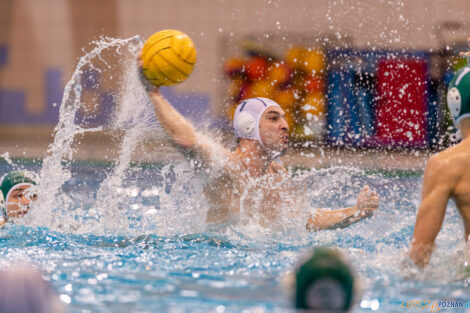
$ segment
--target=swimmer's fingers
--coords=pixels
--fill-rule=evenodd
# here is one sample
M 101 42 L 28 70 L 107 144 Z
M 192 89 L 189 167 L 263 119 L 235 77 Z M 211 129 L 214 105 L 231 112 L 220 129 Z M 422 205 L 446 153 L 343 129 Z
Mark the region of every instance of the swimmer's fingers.
M 142 84 L 147 92 L 154 91 L 158 91 L 160 86 L 154 84 L 148 80 L 145 76 L 143 72 L 143 68 L 142 51 L 138 51 L 140 52 L 137 55 L 137 62 L 139 73 L 139 77 L 141 81 Z
M 139 77 L 141 82 L 143 86 L 147 92 L 156 91 L 160 90 L 159 89 L 159 86 L 157 86 L 150 82 L 144 75 L 143 70 L 141 66 L 140 65 L 138 69 L 139 73 Z
M 374 190 L 371 190 L 367 185 L 360 193 L 358 197 L 357 203 L 357 207 L 361 210 L 375 210 L 378 208 L 379 204 L 379 198 L 377 194 Z
M 363 208 L 366 208 L 372 210 L 377 210 L 379 206 L 379 199 L 377 198 L 371 198 L 373 199 L 368 199 L 368 201 L 367 201 L 363 204 Z
M 359 213 L 361 217 L 367 217 L 372 215 L 377 211 L 377 207 L 370 206 L 366 206 L 362 208 L 359 208 Z
M 366 185 L 361 191 L 359 194 L 358 198 L 371 197 L 376 197 L 377 195 L 377 194 L 374 190 L 370 189 L 370 187 Z
M 378 202 L 364 202 L 357 206 L 359 210 L 363 211 L 372 212 L 377 210 L 378 208 Z
M 138 55 L 137 53 L 137 57 L 138 67 L 142 67 L 143 63 L 142 58 L 142 51 L 139 51 Z
M 378 195 L 374 192 L 372 194 L 368 195 L 364 202 L 367 206 L 369 208 L 377 209 L 379 205 L 379 199 Z
M 377 197 L 378 199 L 378 195 L 376 191 L 371 189 L 370 188 L 370 187 L 366 185 L 360 193 L 360 195 L 368 197 Z
M 143 62 L 141 58 L 141 53 L 140 51 L 137 57 L 137 62 L 139 74 L 139 78 L 142 84 L 147 92 L 156 90 L 156 86 L 149 81 L 145 76 L 143 72 L 142 65 L 143 67 Z
M 369 207 L 372 207 L 377 208 L 379 205 L 380 198 L 379 197 L 375 191 L 370 194 L 369 194 L 367 198 L 367 202 L 369 203 Z
M 366 197 L 375 197 L 377 196 L 377 192 L 374 190 L 370 189 L 370 188 L 367 184 L 361 191 L 359 195 L 359 196 Z

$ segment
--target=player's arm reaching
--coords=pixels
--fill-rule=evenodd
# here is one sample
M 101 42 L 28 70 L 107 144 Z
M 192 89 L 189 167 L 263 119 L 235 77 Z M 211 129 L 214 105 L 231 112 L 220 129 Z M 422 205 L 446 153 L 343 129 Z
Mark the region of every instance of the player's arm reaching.
M 306 226 L 308 230 L 316 231 L 326 229 L 342 228 L 360 220 L 373 214 L 374 211 L 378 208 L 379 200 L 377 193 L 366 186 L 359 195 L 356 206 L 337 210 L 327 210 L 317 209 L 309 218 Z
M 161 125 L 176 144 L 184 148 L 191 149 L 195 149 L 197 142 L 197 136 L 193 125 L 176 110 L 160 92 L 158 86 L 147 92 L 154 108 L 156 116 Z
M 222 161 L 219 159 L 229 159 L 233 157 L 230 152 L 222 146 L 196 132 L 192 123 L 179 113 L 160 92 L 158 86 L 153 85 L 141 75 L 142 82 L 147 91 L 154 108 L 156 116 L 162 127 L 169 135 L 175 144 L 183 148 L 195 153 L 207 164 L 213 164 L 215 160 Z M 139 55 L 139 71 L 142 64 Z
M 415 264 L 421 267 L 428 263 L 434 246 L 435 239 L 442 225 L 444 219 L 447 203 L 450 198 L 453 184 L 449 176 L 449 170 L 445 168 L 445 164 L 433 155 L 429 160 L 424 173 L 422 192 L 422 200 L 418 212 L 413 236 L 409 253 L 410 257 Z

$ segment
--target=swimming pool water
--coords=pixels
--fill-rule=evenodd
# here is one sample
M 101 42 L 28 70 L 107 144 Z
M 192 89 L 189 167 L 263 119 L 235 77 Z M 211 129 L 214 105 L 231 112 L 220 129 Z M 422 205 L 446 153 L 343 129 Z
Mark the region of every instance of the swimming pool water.
M 450 205 L 431 265 L 423 271 L 411 270 L 403 259 L 413 231 L 416 209 L 419 204 L 422 172 L 368 172 L 347 168 L 334 168 L 315 171 L 309 174 L 309 187 L 312 191 L 312 206 L 338 208 L 352 204 L 362 185 L 367 184 L 377 191 L 381 199 L 379 212 L 372 218 L 361 221 L 344 229 L 309 233 L 302 229 L 271 230 L 260 227 L 236 225 L 218 228 L 207 227 L 204 223 L 204 207 L 198 191 L 198 178 L 185 170 L 156 164 L 137 164 L 129 168 L 118 190 L 112 196 L 99 194 L 100 187 L 113 169 L 112 163 L 72 162 L 66 165 L 73 177 L 64 184 L 58 197 L 66 207 L 52 207 L 50 220 L 41 215 L 48 211 L 40 207 L 27 218 L 0 230 L 0 267 L 26 260 L 40 268 L 72 312 L 292 312 L 288 279 L 300 256 L 311 247 L 321 245 L 339 247 L 353 265 L 361 286 L 353 312 L 399 312 L 409 310 L 400 306 L 404 301 L 417 300 L 468 300 L 470 295 L 466 280 L 460 278 L 463 261 L 463 229 L 454 205 Z M 0 173 L 19 168 L 37 172 L 41 167 L 41 161 L 15 160 L 12 165 L 0 160 Z M 101 199 L 110 204 L 108 210 L 95 206 Z

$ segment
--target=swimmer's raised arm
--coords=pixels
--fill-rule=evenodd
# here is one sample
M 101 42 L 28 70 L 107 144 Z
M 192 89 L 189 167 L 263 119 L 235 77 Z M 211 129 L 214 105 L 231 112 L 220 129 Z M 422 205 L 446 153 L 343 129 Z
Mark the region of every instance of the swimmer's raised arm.
M 217 145 L 209 139 L 198 134 L 191 122 L 178 112 L 159 91 L 159 87 L 151 85 L 146 79 L 142 77 L 142 82 L 146 88 L 147 91 L 154 108 L 156 116 L 161 125 L 171 138 L 175 144 L 183 148 L 188 149 L 198 154 L 204 161 L 211 162 L 218 156 L 222 155 L 230 159 L 231 155 L 230 152 L 220 145 Z M 139 66 L 141 66 L 141 62 L 139 58 Z
M 318 209 L 309 218 L 306 226 L 308 230 L 315 231 L 329 229 L 343 228 L 349 225 L 373 214 L 373 213 L 378 207 L 379 199 L 376 192 L 371 190 L 366 186 L 361 192 L 358 197 L 357 204 L 353 207 L 335 210 L 326 210 Z
M 422 192 L 422 200 L 418 212 L 410 249 L 409 256 L 415 264 L 422 267 L 428 263 L 434 246 L 435 239 L 442 225 L 444 219 L 447 203 L 450 197 L 453 184 L 449 169 L 445 165 L 437 156 L 432 156 L 428 162 L 424 174 Z
M 157 87 L 155 89 L 148 92 L 149 97 L 154 107 L 156 116 L 162 126 L 172 139 L 174 143 L 183 148 L 188 149 L 198 154 L 205 163 L 212 164 L 223 161 L 220 159 L 231 159 L 232 155 L 227 149 L 222 146 L 217 144 L 212 140 L 206 136 L 197 133 L 193 125 L 173 107 L 159 91 Z
M 190 149 L 194 148 L 197 143 L 197 137 L 196 132 L 192 124 L 175 109 L 159 91 L 158 86 L 155 89 L 148 92 L 149 97 L 154 107 L 156 116 L 161 125 L 170 136 L 175 143 L 181 147 Z

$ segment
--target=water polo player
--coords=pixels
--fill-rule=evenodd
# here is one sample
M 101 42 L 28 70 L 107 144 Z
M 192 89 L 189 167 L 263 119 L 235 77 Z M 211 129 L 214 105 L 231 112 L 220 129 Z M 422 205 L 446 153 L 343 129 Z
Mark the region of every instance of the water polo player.
M 301 312 L 320 313 L 328 313 L 340 312 L 344 313 L 350 310 L 356 297 L 356 279 L 353 270 L 342 254 L 336 249 L 325 247 L 317 247 L 301 258 L 301 263 L 297 267 L 295 273 L 295 286 L 294 301 L 296 309 L 305 310 Z
M 37 184 L 33 180 L 27 177 L 24 173 L 17 171 L 12 171 L 0 178 L 0 207 L 2 211 L 2 218 L 0 222 L 0 226 L 9 220 L 24 216 L 28 211 L 30 202 L 36 200 L 37 196 L 30 192 L 32 186 Z
M 459 212 L 463 220 L 465 232 L 465 240 L 467 241 L 470 234 L 470 52 L 460 54 L 469 58 L 469 64 L 457 72 L 448 86 L 447 103 L 455 125 L 462 134 L 462 141 L 458 144 L 432 156 L 428 161 L 424 174 L 422 190 L 422 200 L 418 212 L 409 255 L 416 265 L 423 266 L 429 262 L 434 247 L 434 243 L 443 223 L 447 205 L 449 199 L 454 198 Z
M 203 187 L 209 206 L 207 217 L 207 223 L 225 223 L 237 218 L 241 208 L 256 213 L 261 224 L 271 225 L 287 214 L 287 208 L 300 207 L 299 202 L 306 198 L 300 193 L 295 194 L 298 189 L 290 183 L 291 178 L 286 175 L 287 171 L 283 165 L 273 159 L 288 148 L 289 140 L 288 132 L 289 127 L 285 119 L 285 112 L 275 101 L 264 98 L 254 98 L 246 100 L 239 104 L 236 110 L 233 125 L 239 141 L 236 150 L 232 152 L 213 140 L 196 131 L 193 125 L 174 108 L 159 91 L 159 87 L 153 86 L 142 76 L 143 83 L 155 110 L 156 116 L 162 126 L 177 145 L 196 154 L 209 169 L 211 174 L 211 180 Z M 337 210 L 316 210 L 314 214 L 305 216 L 304 224 L 310 230 L 316 230 L 344 226 L 370 215 L 378 206 L 378 198 L 376 193 L 366 187 L 359 195 L 356 206 Z M 139 56 L 139 66 L 143 65 Z

